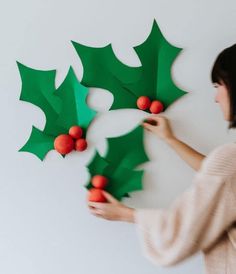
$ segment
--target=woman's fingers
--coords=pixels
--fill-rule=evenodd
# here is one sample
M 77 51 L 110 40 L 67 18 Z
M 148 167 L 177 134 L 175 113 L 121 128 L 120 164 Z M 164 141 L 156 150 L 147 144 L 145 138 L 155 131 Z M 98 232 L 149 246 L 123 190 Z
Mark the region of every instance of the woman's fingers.
M 104 208 L 104 203 L 98 202 L 90 202 L 89 200 L 88 205 L 90 207 L 100 209 Z
M 98 207 L 97 205 L 93 206 L 95 205 L 88 205 L 89 209 L 91 213 L 101 214 L 103 212 L 103 208 L 100 208 L 98 204 Z
M 103 195 L 104 195 L 108 202 L 113 203 L 118 203 L 120 202 L 109 193 L 103 190 Z
M 89 209 L 91 213 L 92 214 L 98 217 L 102 217 L 102 215 L 100 211 L 96 209 L 92 208 Z
M 142 124 L 143 124 L 143 127 L 144 125 L 146 129 L 151 130 L 157 127 L 158 126 L 164 125 L 167 124 L 168 120 L 164 116 L 156 115 L 154 116 L 150 116 L 144 120 Z
M 157 125 L 157 121 L 152 118 L 147 118 L 147 119 L 143 121 L 143 122 L 147 123 L 151 125 Z
M 149 116 L 155 119 L 164 118 L 166 117 L 160 114 L 152 114 Z
M 157 122 L 161 122 L 162 121 L 167 120 L 167 118 L 159 114 L 153 114 L 155 115 L 150 115 L 150 117 L 149 118 Z
M 144 122 L 142 124 L 144 128 L 150 131 L 152 131 L 155 126 L 151 125 L 150 123 Z

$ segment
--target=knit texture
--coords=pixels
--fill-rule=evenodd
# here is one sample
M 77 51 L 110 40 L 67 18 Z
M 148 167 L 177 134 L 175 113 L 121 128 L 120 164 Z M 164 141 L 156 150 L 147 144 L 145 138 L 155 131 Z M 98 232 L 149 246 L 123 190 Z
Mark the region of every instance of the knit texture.
M 134 214 L 135 224 L 143 255 L 154 263 L 163 266 L 170 266 L 178 263 L 200 251 L 203 252 L 207 274 L 236 274 L 236 143 L 231 143 L 222 145 L 214 150 L 203 160 L 201 168 L 194 177 L 192 186 L 181 195 L 166 209 L 162 208 L 154 209 L 136 209 Z

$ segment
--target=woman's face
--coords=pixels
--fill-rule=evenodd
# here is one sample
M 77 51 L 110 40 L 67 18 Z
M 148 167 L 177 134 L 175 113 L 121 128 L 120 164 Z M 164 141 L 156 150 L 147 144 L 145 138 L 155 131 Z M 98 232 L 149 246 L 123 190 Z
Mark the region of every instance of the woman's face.
M 222 81 L 221 84 L 215 83 L 214 82 L 214 86 L 217 90 L 217 92 L 215 96 L 215 102 L 219 104 L 225 120 L 228 121 L 230 120 L 230 105 L 229 94 L 228 90 L 226 86 Z

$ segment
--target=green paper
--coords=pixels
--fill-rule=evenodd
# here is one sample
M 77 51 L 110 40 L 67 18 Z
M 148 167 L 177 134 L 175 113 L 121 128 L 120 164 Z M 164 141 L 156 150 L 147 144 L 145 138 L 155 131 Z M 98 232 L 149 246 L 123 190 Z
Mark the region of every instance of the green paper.
M 143 141 L 144 137 L 144 131 L 142 126 L 138 126 L 127 134 L 117 137 L 112 138 L 108 138 L 108 145 L 109 149 L 106 155 L 106 160 L 114 165 L 119 166 L 126 168 L 132 169 L 138 165 L 147 162 L 148 158 L 144 149 Z
M 86 100 L 88 93 L 88 89 L 82 85 L 80 83 L 77 79 L 71 66 L 69 71 L 64 81 L 58 89 L 56 90 L 55 94 L 60 98 L 62 102 L 62 106 L 57 120 L 57 124 L 63 127 L 65 129 L 66 133 L 72 125 L 79 125 L 83 128 L 86 129 L 95 116 L 96 112 L 88 107 Z
M 55 89 L 55 82 L 56 70 L 44 71 L 32 69 L 17 62 L 22 81 L 22 88 L 20 98 L 20 100 L 31 103 L 39 107 L 44 112 L 46 119 L 46 123 L 44 128 L 42 131 L 34 127 L 33 127 L 31 135 L 27 142 L 19 151 L 26 151 L 35 154 L 39 159 L 43 160 L 48 151 L 54 149 L 54 139 L 61 134 L 67 134 L 71 126 L 78 125 L 82 127 L 86 133 L 86 131 L 89 125 L 97 113 L 87 106 L 86 100 L 88 93 L 88 89 L 80 84 L 76 77 L 71 66 L 65 79 L 58 89 Z
M 27 142 L 19 151 L 24 152 L 30 152 L 36 155 L 39 159 L 43 160 L 46 155 L 50 150 L 54 149 L 54 137 L 47 135 L 37 128 L 33 126 L 32 129 L 31 134 Z
M 143 129 L 140 125 L 133 130 L 127 134 L 119 137 L 112 138 L 108 138 L 108 150 L 105 157 L 100 156 L 97 151 L 95 155 L 92 160 L 87 167 L 90 173 L 91 177 L 98 174 L 108 177 L 109 182 L 105 190 L 110 193 L 120 201 L 123 197 L 129 197 L 129 193 L 133 191 L 137 191 L 142 189 L 142 180 L 144 172 L 143 170 L 134 170 L 137 166 L 146 162 L 149 160 L 145 152 L 143 144 Z M 92 187 L 91 182 L 89 182 L 86 186 L 87 190 Z M 130 144 L 131 141 L 133 145 Z
M 43 130 L 44 133 L 49 135 L 54 134 L 61 132 L 61 127 L 58 127 L 55 122 L 58 117 L 59 111 L 60 113 L 61 103 L 60 99 L 54 96 L 55 88 L 55 79 L 56 71 L 54 70 L 45 71 L 32 69 L 18 62 L 17 62 L 22 82 L 21 94 L 20 95 L 20 100 L 31 103 L 38 107 L 44 112 L 46 120 L 45 126 Z
M 76 51 L 81 59 L 84 69 L 82 84 L 89 87 L 97 87 L 109 90 L 114 95 L 114 100 L 111 109 L 130 108 L 137 108 L 136 103 L 139 96 L 149 96 L 151 100 L 160 100 L 164 105 L 165 109 L 175 101 L 187 93 L 179 88 L 173 82 L 171 74 L 171 67 L 176 57 L 180 53 L 181 49 L 171 45 L 163 36 L 155 20 L 150 34 L 144 43 L 138 46 L 134 47 L 142 65 L 139 67 L 129 67 L 118 60 L 113 52 L 111 44 L 101 48 L 95 48 L 86 46 L 72 41 Z

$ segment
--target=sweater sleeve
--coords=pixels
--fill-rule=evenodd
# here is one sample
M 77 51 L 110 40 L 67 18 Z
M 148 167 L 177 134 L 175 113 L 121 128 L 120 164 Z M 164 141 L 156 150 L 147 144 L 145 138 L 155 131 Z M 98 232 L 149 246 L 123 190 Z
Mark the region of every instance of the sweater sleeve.
M 232 146 L 225 146 L 225 145 L 213 151 L 204 161 L 201 168 L 194 178 L 192 187 L 186 191 L 174 201 L 168 209 L 136 209 L 134 214 L 135 224 L 143 255 L 154 263 L 159 265 L 166 266 L 174 265 L 192 255 L 198 251 L 207 249 L 219 238 L 232 223 L 236 217 L 234 212 L 231 208 L 235 207 L 235 200 L 232 200 L 232 194 L 229 186 L 230 179 L 235 172 L 236 160 L 236 145 Z

